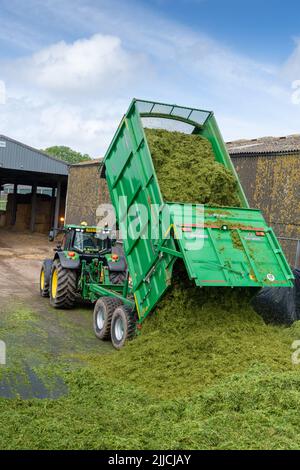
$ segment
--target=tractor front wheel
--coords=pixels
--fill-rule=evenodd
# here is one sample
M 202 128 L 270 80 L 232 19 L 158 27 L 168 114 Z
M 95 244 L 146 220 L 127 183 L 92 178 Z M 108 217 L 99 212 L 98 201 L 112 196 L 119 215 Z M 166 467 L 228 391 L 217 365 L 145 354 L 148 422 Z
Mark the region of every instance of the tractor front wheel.
M 54 262 L 52 266 L 51 276 L 50 291 L 50 301 L 51 305 L 55 308 L 69 309 L 73 307 L 76 301 L 77 295 L 76 291 L 77 287 L 77 274 L 76 270 L 67 269 L 62 267 L 60 262 L 57 258 Z
M 117 298 L 107 297 L 109 296 L 105 296 L 99 299 L 98 299 L 96 303 L 94 308 L 93 319 L 93 324 L 94 330 L 96 337 L 102 340 L 109 339 L 110 337 L 110 332 L 112 316 L 115 309 L 122 304 L 122 301 Z
M 136 324 L 134 312 L 131 307 L 126 305 L 122 305 L 116 308 L 112 316 L 111 325 L 111 339 L 113 346 L 117 349 L 121 349 L 124 345 L 126 341 L 131 339 L 134 337 Z

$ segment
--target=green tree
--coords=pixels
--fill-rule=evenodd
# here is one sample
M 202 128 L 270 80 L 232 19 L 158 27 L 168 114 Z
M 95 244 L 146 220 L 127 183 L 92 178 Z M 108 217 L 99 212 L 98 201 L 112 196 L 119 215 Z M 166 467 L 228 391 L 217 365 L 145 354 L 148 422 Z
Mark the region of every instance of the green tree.
M 50 155 L 54 157 L 72 164 L 77 163 L 83 162 L 84 161 L 91 160 L 91 157 L 87 154 L 82 154 L 66 146 L 54 146 L 47 148 L 43 151 Z

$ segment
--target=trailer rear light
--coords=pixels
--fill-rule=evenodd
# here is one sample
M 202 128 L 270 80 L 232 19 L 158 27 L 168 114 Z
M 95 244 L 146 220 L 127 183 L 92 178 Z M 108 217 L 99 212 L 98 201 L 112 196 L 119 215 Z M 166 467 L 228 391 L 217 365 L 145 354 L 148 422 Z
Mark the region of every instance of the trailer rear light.
M 255 235 L 258 236 L 262 237 L 265 236 L 265 233 L 261 231 L 259 231 L 255 232 Z

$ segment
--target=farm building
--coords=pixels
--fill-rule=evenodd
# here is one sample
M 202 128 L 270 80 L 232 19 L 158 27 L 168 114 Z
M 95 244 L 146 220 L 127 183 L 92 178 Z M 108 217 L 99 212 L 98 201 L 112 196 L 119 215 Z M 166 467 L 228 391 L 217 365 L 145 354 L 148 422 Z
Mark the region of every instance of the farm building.
M 0 186 L 2 202 L 0 222 L 1 226 L 11 227 L 21 231 L 29 229 L 33 232 L 47 233 L 51 226 L 58 227 L 60 218 L 64 216 L 68 174 L 68 164 L 54 158 L 43 152 L 3 135 L 0 135 Z
M 300 171 L 300 135 L 292 135 L 284 137 L 268 137 L 249 140 L 240 140 L 227 143 L 227 147 L 239 176 L 249 202 L 250 206 L 262 209 L 267 222 L 275 231 L 291 264 L 297 264 L 295 260 L 297 248 L 297 239 L 300 239 L 300 181 L 299 177 Z M 293 240 L 284 240 L 288 238 Z

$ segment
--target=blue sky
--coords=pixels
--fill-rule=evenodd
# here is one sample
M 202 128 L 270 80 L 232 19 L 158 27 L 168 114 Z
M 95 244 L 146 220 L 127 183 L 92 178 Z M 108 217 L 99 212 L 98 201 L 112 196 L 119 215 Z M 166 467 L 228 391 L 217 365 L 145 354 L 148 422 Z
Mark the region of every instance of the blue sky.
M 121 117 L 133 96 L 214 110 L 225 140 L 272 135 L 285 135 L 300 132 L 300 3 L 292 0 L 247 1 L 229 0 L 147 0 L 0 0 L 0 82 L 6 87 L 5 103 L 0 104 L 0 132 L 38 147 L 65 144 L 95 157 L 103 154 Z
M 293 37 L 299 36 L 299 14 L 300 8 L 299 3 L 295 0 L 290 1 L 274 0 L 265 1 L 261 0 L 181 0 L 173 2 L 172 0 L 150 0 L 146 1 L 164 15 L 171 14 L 173 18 L 188 25 L 196 30 L 200 30 L 231 47 L 241 52 L 246 53 L 253 57 L 267 59 L 272 58 L 276 62 L 284 59 L 293 50 Z

